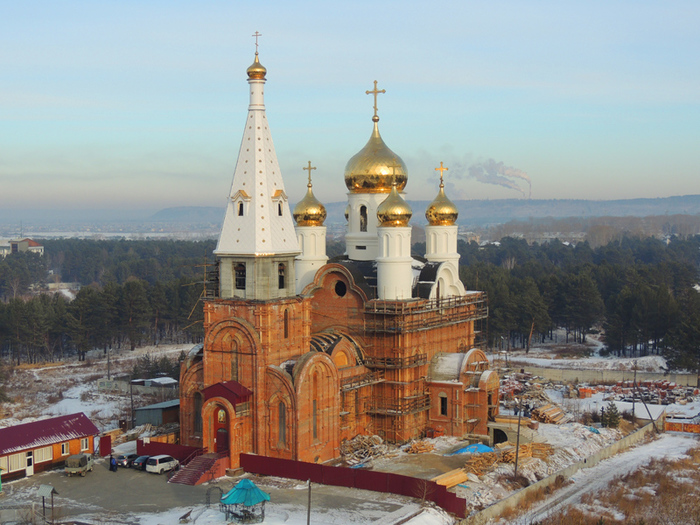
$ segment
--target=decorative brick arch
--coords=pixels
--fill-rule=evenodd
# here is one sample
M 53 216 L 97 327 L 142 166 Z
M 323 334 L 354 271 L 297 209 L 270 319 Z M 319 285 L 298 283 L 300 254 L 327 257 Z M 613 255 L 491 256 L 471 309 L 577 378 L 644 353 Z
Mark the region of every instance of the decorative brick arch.
M 266 450 L 263 454 L 290 459 L 296 459 L 297 428 L 297 399 L 291 376 L 279 367 L 272 365 L 266 369 L 265 415 L 269 423 L 266 429 Z M 281 432 L 279 427 L 281 423 L 280 414 L 280 405 L 281 401 L 285 406 L 286 412 L 284 416 L 284 446 L 281 446 Z
M 312 295 L 318 290 L 324 287 L 325 282 L 335 274 L 340 274 L 340 278 L 348 287 L 347 293 L 351 293 L 357 295 L 364 304 L 368 301 L 368 296 L 365 289 L 357 284 L 355 279 L 351 272 L 343 265 L 335 263 L 328 263 L 319 269 L 315 275 L 313 281 L 306 286 L 302 292 L 303 295 Z
M 198 407 L 195 399 L 198 393 L 200 395 L 203 388 L 203 363 L 200 361 L 181 372 L 180 385 L 180 439 L 182 443 L 197 442 L 201 439 L 201 435 L 196 423 L 198 419 L 196 412 Z M 199 416 L 201 418 L 201 410 Z
M 231 318 L 213 324 L 207 332 L 205 343 L 205 365 L 204 384 L 211 385 L 219 382 L 234 380 L 249 388 L 253 388 L 253 376 L 256 366 L 256 356 L 260 354 L 262 346 L 255 327 L 247 321 L 240 318 Z
M 235 408 L 230 402 L 222 397 L 212 397 L 204 402 L 202 407 L 203 429 L 203 437 L 202 444 L 204 449 L 208 452 L 217 452 L 216 433 L 218 426 L 219 426 L 215 420 L 215 412 L 219 409 L 223 409 L 226 414 L 228 440 L 227 449 L 232 457 L 237 456 L 243 450 L 236 450 L 234 435 L 234 425 L 236 418 Z
M 338 371 L 330 356 L 319 352 L 309 352 L 300 358 L 294 368 L 293 379 L 297 400 L 297 441 L 298 459 L 302 461 L 321 462 L 337 457 L 340 437 L 339 421 L 340 389 Z

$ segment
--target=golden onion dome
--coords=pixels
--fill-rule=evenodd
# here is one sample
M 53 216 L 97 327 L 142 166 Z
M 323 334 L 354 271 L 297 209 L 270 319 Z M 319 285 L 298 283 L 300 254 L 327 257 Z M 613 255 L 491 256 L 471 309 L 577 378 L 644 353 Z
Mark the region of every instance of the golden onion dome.
M 327 216 L 326 208 L 314 197 L 312 189 L 312 184 L 309 182 L 307 186 L 308 188 L 306 196 L 295 206 L 293 213 L 294 220 L 298 226 L 322 226 Z
M 255 55 L 255 59 L 252 65 L 247 68 L 247 74 L 249 79 L 261 80 L 265 80 L 266 69 L 259 61 L 258 53 L 256 51 Z
M 348 190 L 353 193 L 389 193 L 392 187 L 392 183 L 396 182 L 398 191 L 402 191 L 407 182 L 407 169 L 402 159 L 386 146 L 380 135 L 378 128 L 378 117 L 374 117 L 374 127 L 371 137 L 365 146 L 346 163 L 344 179 Z
M 456 206 L 446 195 L 444 191 L 444 185 L 441 180 L 439 192 L 437 196 L 430 204 L 426 210 L 425 215 L 430 226 L 451 226 L 455 224 L 458 217 L 458 210 Z
M 388 196 L 379 206 L 377 210 L 377 216 L 381 227 L 407 227 L 412 215 L 412 210 L 410 206 L 401 196 L 398 192 L 396 183 L 394 183 Z

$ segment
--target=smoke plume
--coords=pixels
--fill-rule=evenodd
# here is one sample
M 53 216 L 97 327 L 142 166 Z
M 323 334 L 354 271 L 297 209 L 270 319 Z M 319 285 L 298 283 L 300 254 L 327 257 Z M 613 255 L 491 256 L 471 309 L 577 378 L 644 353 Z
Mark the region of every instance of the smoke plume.
M 517 191 L 524 197 L 531 198 L 531 181 L 527 174 L 521 170 L 513 167 L 507 166 L 502 162 L 497 162 L 493 159 L 488 159 L 487 161 L 470 165 L 466 170 L 458 162 L 454 167 L 450 174 L 459 180 L 463 177 L 472 178 L 480 182 L 505 187 Z M 513 179 L 518 179 L 527 182 L 528 186 L 528 194 L 517 182 Z

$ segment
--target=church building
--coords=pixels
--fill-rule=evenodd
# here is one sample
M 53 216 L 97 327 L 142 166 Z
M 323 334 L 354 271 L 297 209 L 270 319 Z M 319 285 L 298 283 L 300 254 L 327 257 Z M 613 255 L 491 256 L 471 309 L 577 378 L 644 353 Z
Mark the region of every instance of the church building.
M 181 443 L 229 455 L 231 468 L 238 467 L 240 452 L 312 462 L 325 462 L 339 457 L 340 442 L 360 434 L 376 434 L 395 444 L 437 433 L 479 439 L 488 435 L 487 423 L 497 415 L 499 380 L 482 350 L 487 306 L 484 292 L 466 291 L 458 276 L 457 209 L 445 193 L 440 162 L 440 188 L 426 212 L 426 252 L 423 257 L 411 254 L 411 208 L 401 195 L 408 182 L 408 167 L 383 141 L 379 129 L 376 80 L 372 91 L 374 106 L 371 135 L 366 145 L 347 162 L 344 178 L 348 189 L 346 255 L 329 260 L 326 254 L 326 209 L 313 195 L 309 161 L 307 194 L 291 211 L 270 131 L 263 98 L 267 72 L 256 53 L 253 63 L 247 70 L 251 99 L 222 229 L 216 249 L 216 293 L 204 302 L 204 343 L 191 351 L 181 368 Z

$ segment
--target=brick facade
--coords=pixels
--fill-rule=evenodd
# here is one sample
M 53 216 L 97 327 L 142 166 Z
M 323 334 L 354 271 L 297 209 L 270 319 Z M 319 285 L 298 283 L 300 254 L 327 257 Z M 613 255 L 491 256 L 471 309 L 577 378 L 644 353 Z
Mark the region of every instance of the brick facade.
M 421 299 L 406 301 L 381 301 L 368 299 L 365 289 L 357 284 L 351 271 L 343 265 L 330 263 L 320 269 L 312 283 L 298 296 L 261 301 L 233 299 L 210 299 L 205 304 L 205 338 L 203 350 L 187 359 L 181 371 L 181 443 L 214 451 L 231 451 L 230 467 L 239 467 L 239 453 L 249 453 L 312 462 L 324 462 L 338 457 L 340 442 L 360 434 L 376 434 L 397 443 L 424 436 L 429 428 L 451 435 L 488 435 L 487 422 L 497 414 L 498 380 L 481 350 L 471 350 L 477 342 L 476 323 L 486 316 L 485 298 L 480 292 L 436 301 Z M 206 399 L 202 392 L 213 385 L 234 381 L 253 393 L 246 402 L 220 395 Z M 448 354 L 457 355 L 448 380 L 431 376 L 431 364 Z

